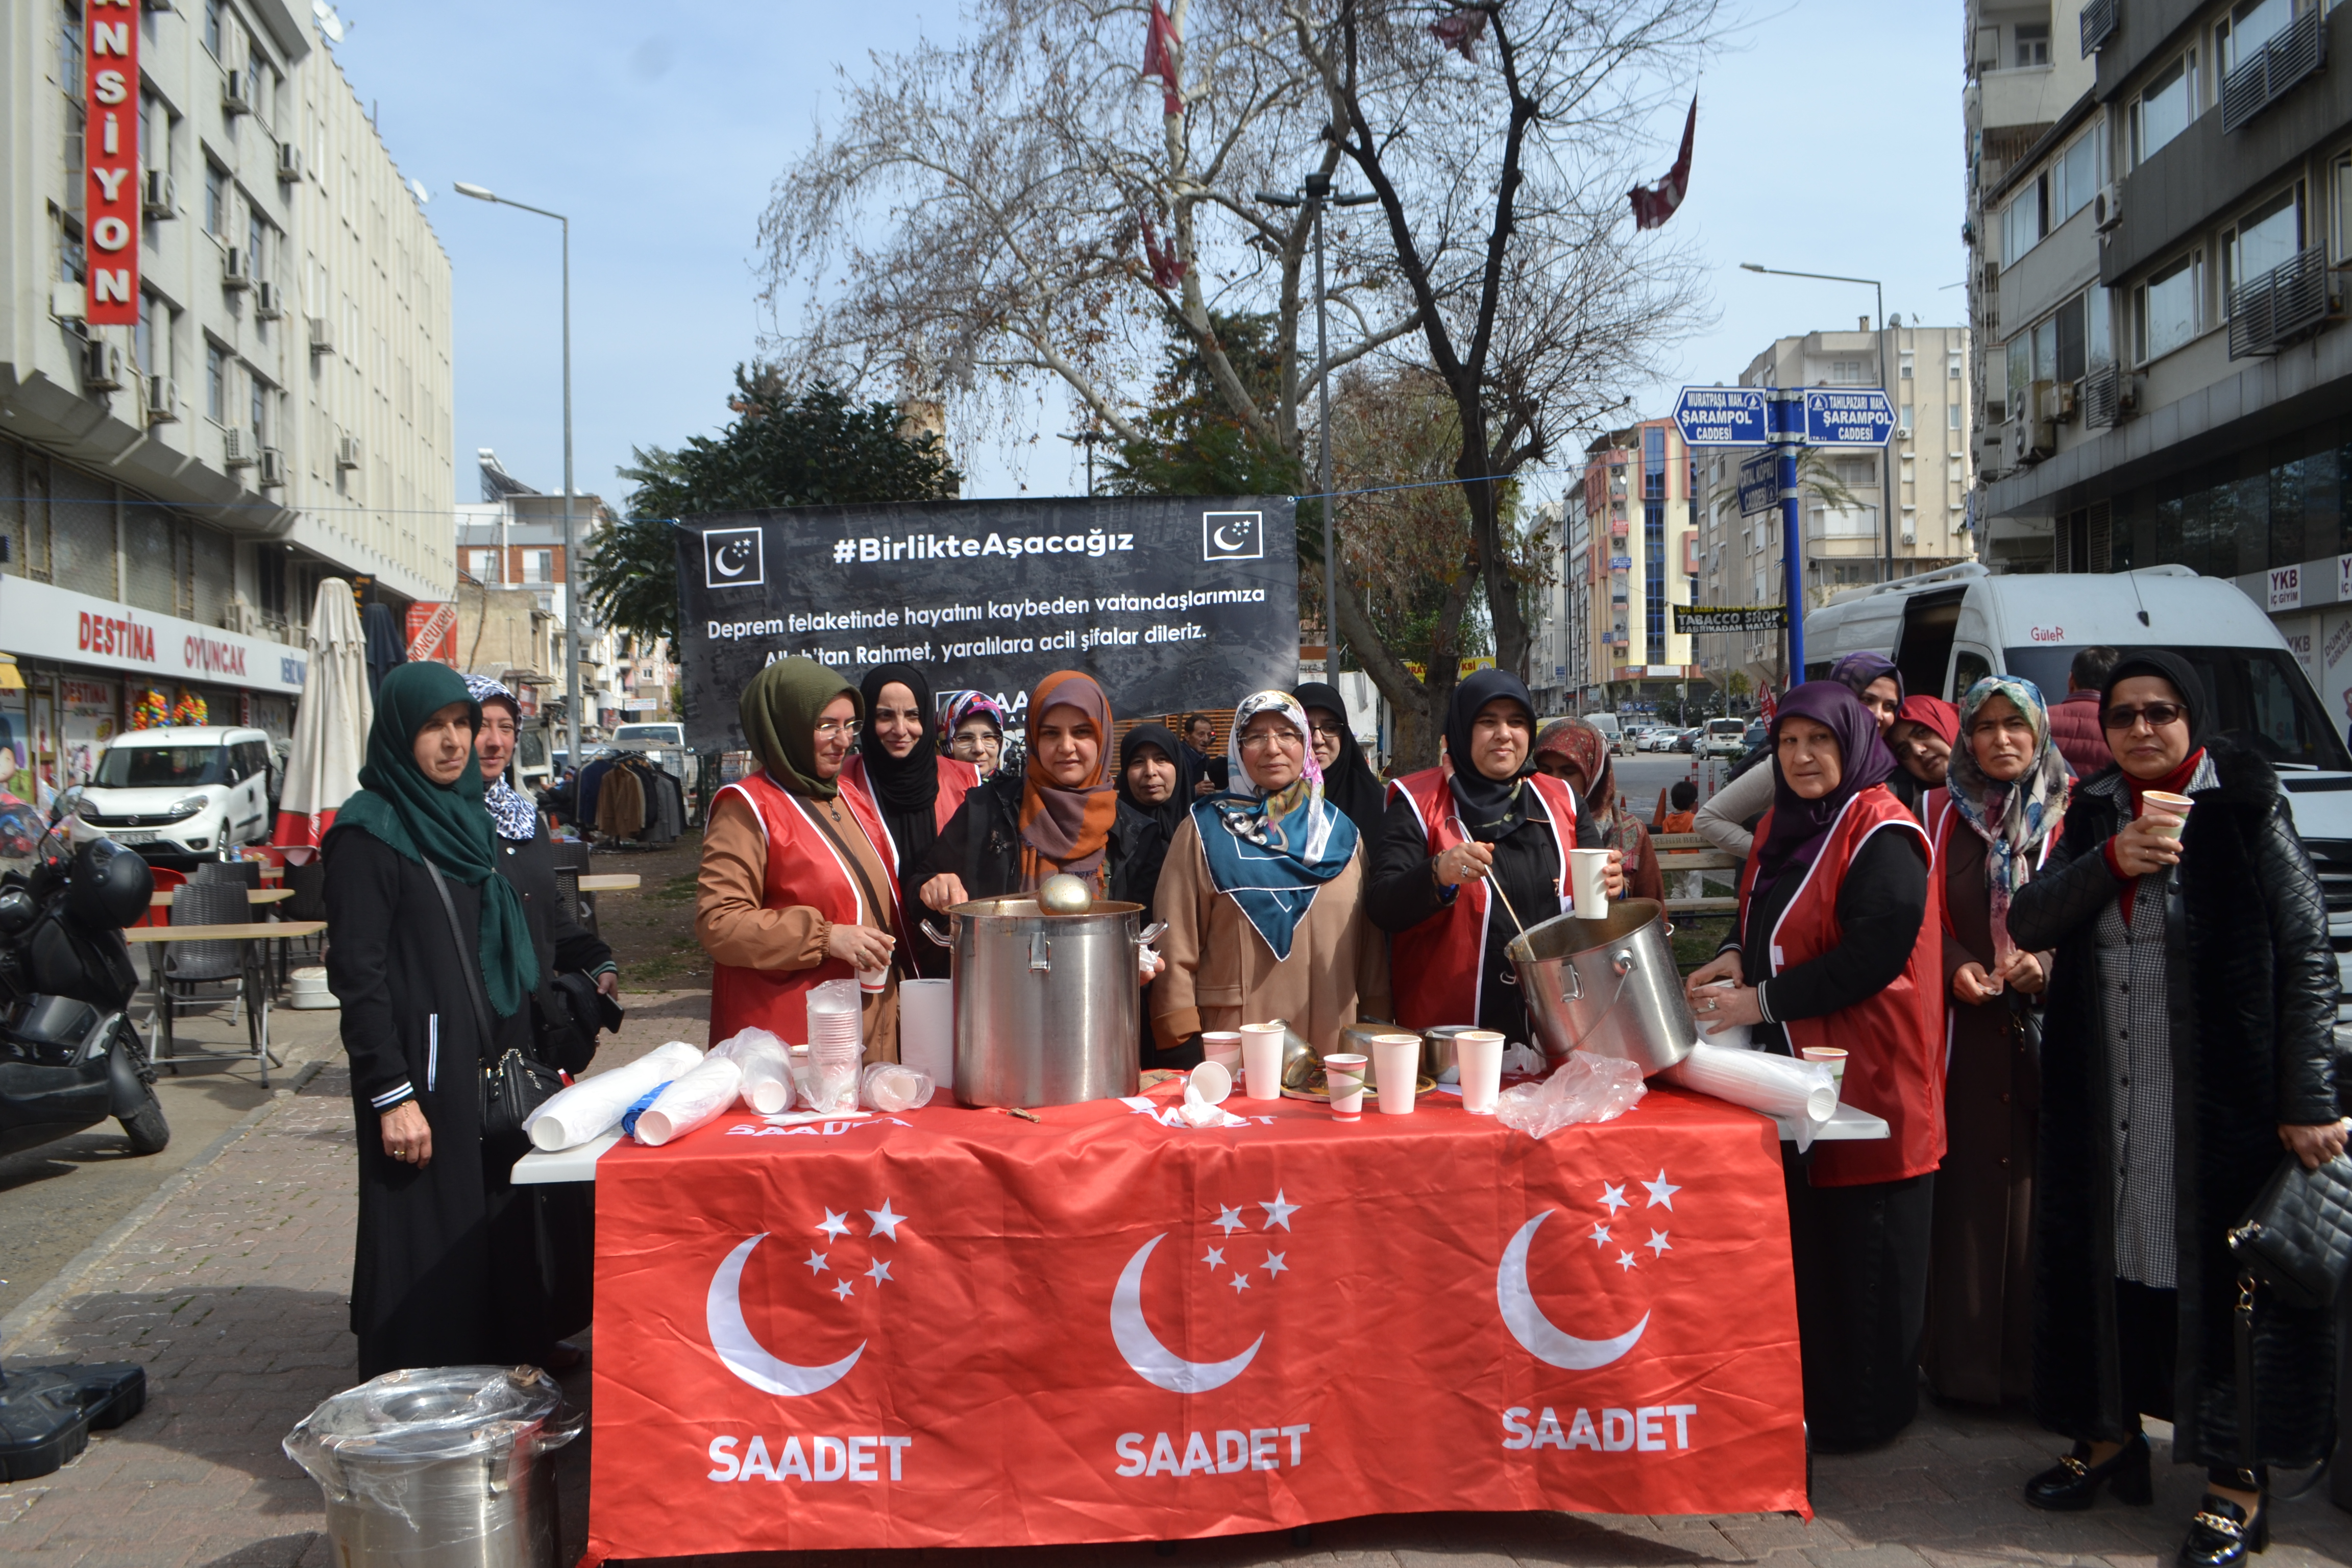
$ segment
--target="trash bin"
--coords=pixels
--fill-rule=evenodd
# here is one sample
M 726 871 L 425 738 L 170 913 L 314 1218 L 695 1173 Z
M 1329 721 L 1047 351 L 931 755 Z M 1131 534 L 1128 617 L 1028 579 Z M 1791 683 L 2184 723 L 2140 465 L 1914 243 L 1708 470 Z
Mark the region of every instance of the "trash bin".
M 552 1452 L 579 1435 L 579 1413 L 561 1410 L 562 1393 L 547 1374 L 532 1367 L 462 1366 L 392 1372 L 329 1398 L 301 1420 L 283 1442 L 284 1451 L 318 1481 L 325 1495 L 328 1531 L 340 1568 L 557 1568 L 559 1545 Z

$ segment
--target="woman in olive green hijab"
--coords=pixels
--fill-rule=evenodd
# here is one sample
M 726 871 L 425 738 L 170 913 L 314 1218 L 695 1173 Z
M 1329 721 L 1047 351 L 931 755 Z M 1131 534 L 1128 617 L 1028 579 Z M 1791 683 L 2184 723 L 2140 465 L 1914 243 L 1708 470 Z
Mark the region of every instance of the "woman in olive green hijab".
M 719 792 L 709 811 L 698 887 L 696 934 L 714 961 L 709 1039 L 715 1044 L 751 1026 L 770 1029 L 792 1045 L 807 1042 L 806 995 L 819 983 L 858 975 L 866 984 L 864 1024 L 866 1060 L 897 1060 L 895 992 L 899 893 L 887 831 L 861 792 L 841 790 L 837 782 L 861 727 L 864 708 L 856 684 L 814 659 L 786 658 L 771 663 L 748 683 L 740 704 L 741 729 L 762 766 Z

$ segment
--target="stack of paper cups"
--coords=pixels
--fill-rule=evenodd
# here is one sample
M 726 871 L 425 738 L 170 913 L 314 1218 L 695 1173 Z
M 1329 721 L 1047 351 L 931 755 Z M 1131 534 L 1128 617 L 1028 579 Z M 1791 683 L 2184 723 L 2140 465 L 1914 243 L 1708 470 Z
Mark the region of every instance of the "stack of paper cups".
M 820 1086 L 820 1111 L 856 1110 L 858 1070 L 862 1062 L 862 1016 L 858 984 L 853 981 L 831 981 L 812 988 L 807 1005 L 812 1065 Z
M 929 1074 L 935 1085 L 952 1084 L 954 1061 L 953 1035 L 953 982 L 946 979 L 908 979 L 899 985 L 899 1024 L 900 1060 L 904 1065 Z

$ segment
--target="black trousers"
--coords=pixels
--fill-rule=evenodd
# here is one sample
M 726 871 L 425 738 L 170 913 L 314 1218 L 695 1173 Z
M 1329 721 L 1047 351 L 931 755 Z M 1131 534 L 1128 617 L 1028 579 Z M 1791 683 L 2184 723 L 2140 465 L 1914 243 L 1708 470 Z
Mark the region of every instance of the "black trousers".
M 1918 1355 L 1924 1326 L 1932 1229 L 1932 1173 L 1889 1183 L 1815 1188 L 1807 1180 L 1807 1162 L 1784 1144 L 1784 1168 L 1802 1359 L 1808 1445 L 1817 1452 L 1855 1451 L 1887 1444 L 1916 1417 L 1918 1399 Z
M 2126 1412 L 2170 1422 L 2174 1417 L 2178 1354 L 2179 1292 L 2119 1279 L 2115 1282 L 2117 1331 L 2118 1374 Z M 2208 1466 L 2209 1484 L 2256 1490 L 2266 1485 L 2266 1468 L 2251 1477 L 2234 1466 Z

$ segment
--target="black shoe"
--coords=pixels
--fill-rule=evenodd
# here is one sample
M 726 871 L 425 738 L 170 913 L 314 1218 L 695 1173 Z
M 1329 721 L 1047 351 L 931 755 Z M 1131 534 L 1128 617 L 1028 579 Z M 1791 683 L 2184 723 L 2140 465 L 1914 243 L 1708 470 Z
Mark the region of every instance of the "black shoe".
M 2089 1510 L 2101 1485 L 2108 1485 L 2118 1502 L 2143 1506 L 2152 1501 L 2149 1448 L 2144 1435 L 2137 1435 L 2105 1463 L 2095 1466 L 2088 1463 L 2089 1445 L 2078 1442 L 2074 1452 L 2030 1480 L 2024 1489 L 2024 1500 L 2032 1506 L 2054 1512 Z
M 2259 1506 L 2251 1521 L 2241 1505 L 2209 1493 L 2204 1496 L 2176 1560 L 2180 1568 L 2229 1568 L 2242 1562 L 2249 1552 L 2261 1553 L 2267 1549 L 2267 1506 Z

